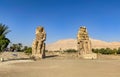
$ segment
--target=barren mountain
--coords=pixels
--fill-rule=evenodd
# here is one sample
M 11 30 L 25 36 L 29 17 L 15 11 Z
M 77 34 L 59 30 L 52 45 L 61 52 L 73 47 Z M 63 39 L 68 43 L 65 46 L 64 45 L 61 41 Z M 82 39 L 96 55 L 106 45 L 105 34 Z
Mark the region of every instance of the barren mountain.
M 72 49 L 77 49 L 77 40 L 75 39 L 63 39 L 65 40 L 60 40 L 56 42 L 49 44 L 47 44 L 46 49 L 50 51 L 60 50 L 61 48 L 61 50 Z M 99 40 L 93 39 L 89 39 L 91 40 L 92 48 L 111 48 L 111 49 L 120 47 L 120 42 L 107 42 Z

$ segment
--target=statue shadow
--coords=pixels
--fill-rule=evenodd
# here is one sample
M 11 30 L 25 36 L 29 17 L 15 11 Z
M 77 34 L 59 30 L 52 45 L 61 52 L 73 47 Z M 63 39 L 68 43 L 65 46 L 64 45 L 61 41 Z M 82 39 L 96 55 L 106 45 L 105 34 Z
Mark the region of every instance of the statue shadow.
M 19 60 L 17 61 L 22 60 L 34 60 L 30 58 L 16 58 L 14 59 L 8 59 L 3 61 L 3 62 L 14 61 Z
M 33 57 L 29 57 L 31 58 L 11 58 L 5 59 L 2 61 L 0 62 L 6 62 L 13 61 L 26 60 L 31 60 L 35 61 L 37 60 Z M 53 58 L 54 58 L 58 56 L 59 55 L 48 55 L 46 56 L 42 59 Z
M 59 56 L 57 55 L 49 55 L 45 56 L 45 58 L 51 58 Z

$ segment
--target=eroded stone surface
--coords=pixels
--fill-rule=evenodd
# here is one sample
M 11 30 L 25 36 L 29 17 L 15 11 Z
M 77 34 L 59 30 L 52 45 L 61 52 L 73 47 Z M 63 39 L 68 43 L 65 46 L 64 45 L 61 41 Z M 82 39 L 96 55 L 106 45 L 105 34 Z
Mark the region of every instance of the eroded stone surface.
M 86 58 L 86 54 L 89 54 L 89 58 L 91 58 L 92 58 L 93 54 L 92 55 L 91 45 L 91 41 L 89 39 L 88 33 L 86 27 L 83 26 L 81 27 L 80 28 L 77 35 L 77 48 L 80 55 L 82 55 L 83 59 L 85 55 L 85 59 Z M 91 57 L 90 56 L 91 54 Z
M 44 58 L 45 56 L 45 42 L 44 42 L 46 39 L 46 33 L 43 27 L 42 26 L 38 26 L 36 30 L 36 34 L 35 32 L 36 36 L 36 37 L 34 41 L 33 40 L 32 49 L 32 56 L 34 56 L 36 58 Z

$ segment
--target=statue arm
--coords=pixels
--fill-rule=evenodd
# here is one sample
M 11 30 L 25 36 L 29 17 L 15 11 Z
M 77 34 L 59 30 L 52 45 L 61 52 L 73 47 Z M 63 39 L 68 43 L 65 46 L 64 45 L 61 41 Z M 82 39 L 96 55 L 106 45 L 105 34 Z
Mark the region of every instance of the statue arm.
M 43 41 L 47 40 L 46 39 L 46 33 L 44 31 L 43 36 L 42 42 Z

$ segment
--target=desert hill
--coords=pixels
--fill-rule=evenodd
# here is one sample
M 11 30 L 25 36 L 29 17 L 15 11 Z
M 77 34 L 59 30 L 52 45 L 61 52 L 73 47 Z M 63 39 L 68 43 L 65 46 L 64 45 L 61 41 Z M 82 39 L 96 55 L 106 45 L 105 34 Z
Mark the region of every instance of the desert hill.
M 77 45 L 75 44 L 77 44 L 77 40 L 75 39 L 63 39 L 65 40 L 60 40 L 50 44 L 47 44 L 46 49 L 50 51 L 50 50 L 54 51 L 55 50 L 59 50 L 62 49 L 60 50 L 73 49 L 77 49 Z M 111 48 L 111 49 L 120 47 L 120 42 L 107 42 L 99 40 L 94 39 L 90 39 L 92 44 L 92 48 Z

